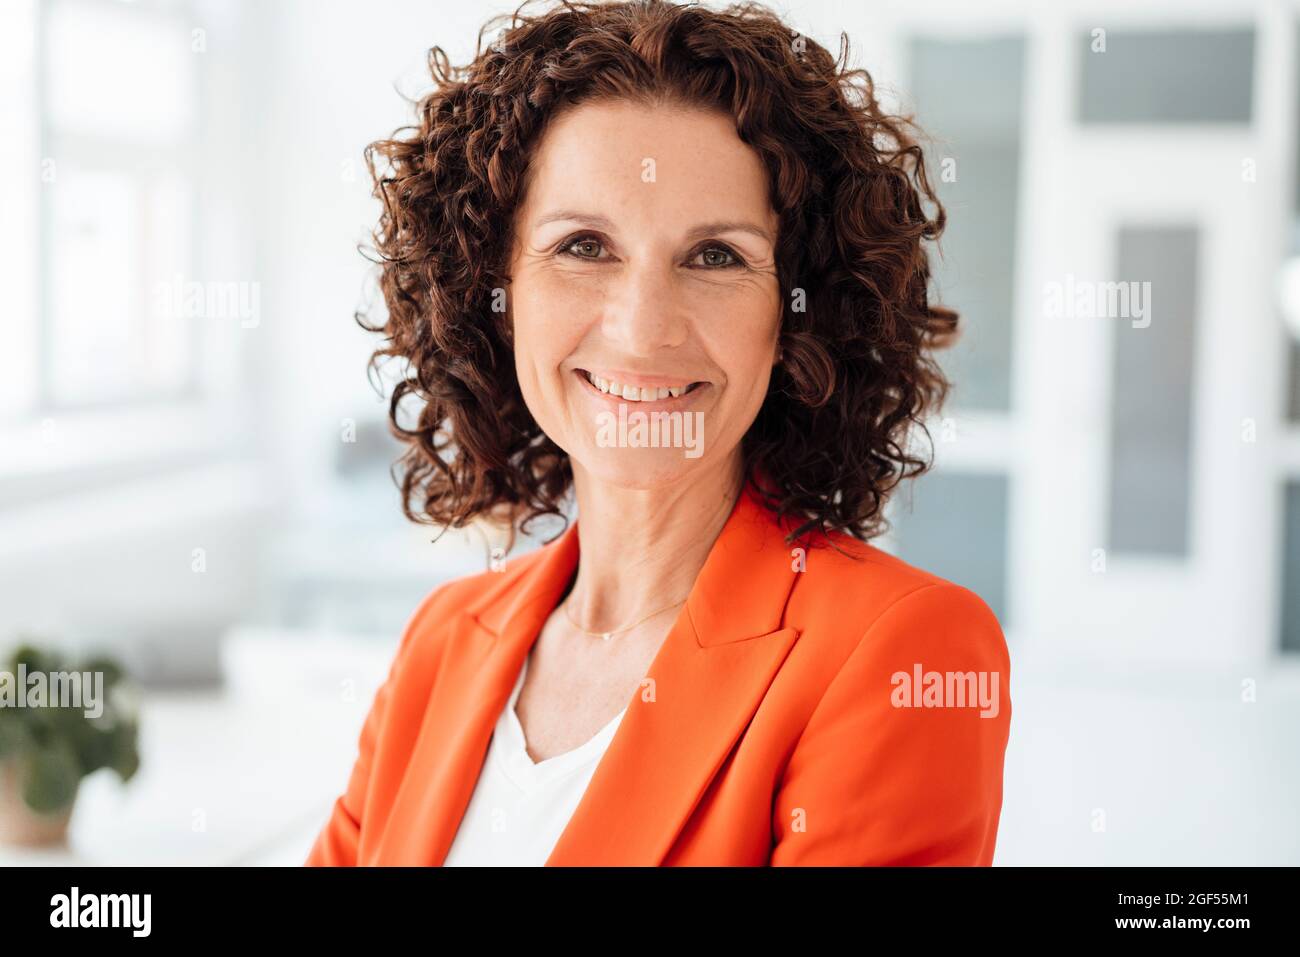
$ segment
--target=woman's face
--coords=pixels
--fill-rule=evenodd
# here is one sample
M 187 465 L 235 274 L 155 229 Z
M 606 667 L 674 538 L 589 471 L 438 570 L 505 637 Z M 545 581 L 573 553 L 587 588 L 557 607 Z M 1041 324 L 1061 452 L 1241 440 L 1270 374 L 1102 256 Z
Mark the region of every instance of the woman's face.
M 775 263 L 777 216 L 769 205 L 767 174 L 757 155 L 737 137 L 731 118 L 721 113 L 635 106 L 621 101 L 583 104 L 556 117 L 541 140 L 531 168 L 528 192 L 516 214 L 507 308 L 514 335 L 515 364 L 524 399 L 542 430 L 570 456 L 576 471 L 623 487 L 650 488 L 736 464 L 740 441 L 762 406 L 776 354 L 781 306 Z

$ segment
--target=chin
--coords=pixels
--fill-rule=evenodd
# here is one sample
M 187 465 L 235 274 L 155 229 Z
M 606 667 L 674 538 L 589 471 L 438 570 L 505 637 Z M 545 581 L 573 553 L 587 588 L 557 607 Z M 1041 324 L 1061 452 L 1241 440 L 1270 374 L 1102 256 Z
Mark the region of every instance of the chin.
M 597 447 L 585 450 L 577 464 L 593 479 L 602 483 L 626 489 L 648 490 L 670 486 L 703 468 L 704 457 L 687 458 L 681 448 L 653 448 L 641 449 Z

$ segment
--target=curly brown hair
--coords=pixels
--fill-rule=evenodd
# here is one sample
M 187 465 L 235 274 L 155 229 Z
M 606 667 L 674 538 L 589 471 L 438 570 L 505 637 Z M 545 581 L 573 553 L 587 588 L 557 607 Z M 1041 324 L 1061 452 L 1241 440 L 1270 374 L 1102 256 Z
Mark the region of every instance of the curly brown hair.
M 480 515 L 519 521 L 521 531 L 541 515 L 560 515 L 573 479 L 568 455 L 540 430 L 526 406 L 515 375 L 511 334 L 498 303 L 507 275 L 513 216 L 525 188 L 530 153 L 552 116 L 583 101 L 602 99 L 681 104 L 726 111 L 769 171 L 771 204 L 780 218 L 776 262 L 783 302 L 779 340 L 783 356 L 758 415 L 741 443 L 745 478 L 777 516 L 797 519 L 787 541 L 837 531 L 865 541 L 885 531 L 885 501 L 901 480 L 921 475 L 931 464 L 908 448 L 909 433 L 947 397 L 949 384 L 929 351 L 948 344 L 956 330 L 957 312 L 928 302 L 930 270 L 925 241 L 936 241 L 946 224 L 911 118 L 884 113 L 866 69 L 848 69 L 848 40 L 842 33 L 840 61 L 758 3 L 738 3 L 719 11 L 657 0 L 595 3 L 564 1 L 540 15 L 504 14 L 484 24 L 472 63 L 453 68 L 440 46 L 428 51 L 434 90 L 418 101 L 418 120 L 364 151 L 382 213 L 373 236 L 387 316 L 381 324 L 360 324 L 385 336 L 369 367 L 391 357 L 406 362 L 389 404 L 390 427 L 408 446 L 398 464 L 404 513 L 415 522 L 459 528 Z M 508 16 L 509 24 L 486 49 L 483 36 Z

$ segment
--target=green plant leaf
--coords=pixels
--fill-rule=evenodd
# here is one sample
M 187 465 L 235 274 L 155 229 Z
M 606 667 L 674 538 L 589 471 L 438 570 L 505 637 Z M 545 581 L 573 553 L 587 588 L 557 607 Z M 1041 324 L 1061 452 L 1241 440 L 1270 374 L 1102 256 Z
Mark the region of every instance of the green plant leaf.
M 88 658 L 78 666 L 61 654 L 29 642 L 19 645 L 4 668 L 16 676 L 21 666 L 29 673 L 80 672 L 103 673 L 104 711 L 96 718 L 87 717 L 82 707 L 42 707 L 0 708 L 0 756 L 18 761 L 25 801 L 35 810 L 60 810 L 74 801 L 81 778 L 102 768 L 110 768 L 126 783 L 139 770 L 138 731 L 134 689 L 121 666 L 105 654 Z
M 74 802 L 81 778 L 80 764 L 74 751 L 65 742 L 59 742 L 55 746 L 27 754 L 20 769 L 22 776 L 24 800 L 32 810 L 42 813 L 52 813 L 66 808 Z
M 18 709 L 2 709 L 0 713 L 0 760 L 23 752 L 33 745 L 31 734 L 26 724 L 14 716 Z
M 140 759 L 137 746 L 138 730 L 134 723 L 124 723 L 113 730 L 111 756 L 106 765 L 116 772 L 124 784 L 132 779 L 140 767 Z
M 119 663 L 112 659 L 102 655 L 98 655 L 85 660 L 80 669 L 84 671 L 102 672 L 104 685 L 106 691 L 124 680 L 125 674 Z

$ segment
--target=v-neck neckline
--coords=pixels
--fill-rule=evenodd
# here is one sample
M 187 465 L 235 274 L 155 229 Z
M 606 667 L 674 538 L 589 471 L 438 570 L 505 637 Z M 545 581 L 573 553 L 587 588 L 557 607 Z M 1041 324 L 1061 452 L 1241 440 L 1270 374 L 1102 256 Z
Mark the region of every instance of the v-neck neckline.
M 525 732 L 515 710 L 527 673 L 529 654 L 525 658 L 506 706 L 497 724 L 496 730 L 499 748 L 495 748 L 502 769 L 522 790 L 531 791 L 592 764 L 612 737 L 626 712 L 626 707 L 613 717 L 587 741 L 572 749 L 536 763 L 527 752 Z

